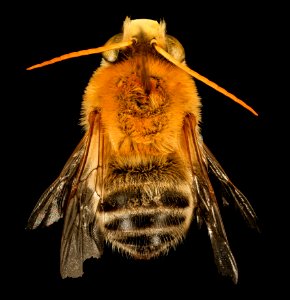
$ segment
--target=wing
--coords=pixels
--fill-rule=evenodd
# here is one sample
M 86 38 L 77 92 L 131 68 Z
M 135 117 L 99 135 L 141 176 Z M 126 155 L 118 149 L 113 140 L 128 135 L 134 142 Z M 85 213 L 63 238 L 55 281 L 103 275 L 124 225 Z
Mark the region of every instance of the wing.
M 259 230 L 258 219 L 255 212 L 253 208 L 245 196 L 231 181 L 223 169 L 214 156 L 204 143 L 202 146 L 204 151 L 203 150 L 204 155 L 203 160 L 208 163 L 209 168 L 218 179 L 228 196 L 227 200 L 234 200 L 234 204 L 238 207 L 242 215 L 251 228 Z
M 69 197 L 73 181 L 76 173 L 77 173 L 84 155 L 86 145 L 88 141 L 88 134 L 86 134 L 80 142 L 68 160 L 59 176 L 45 191 L 40 198 L 38 202 L 34 208 L 29 218 L 28 222 L 27 229 L 34 229 L 40 226 L 49 226 L 63 217 L 63 213 L 64 205 Z
M 64 223 L 61 242 L 60 259 L 60 270 L 62 278 L 69 277 L 78 277 L 83 275 L 83 263 L 87 258 L 94 257 L 98 258 L 102 255 L 103 239 L 101 234 L 98 230 L 98 221 L 96 215 L 97 207 L 102 196 L 103 178 L 104 142 L 104 138 L 103 131 L 101 127 L 101 114 L 98 112 L 92 112 L 89 119 L 90 128 L 67 162 L 60 175 L 52 185 L 44 192 L 32 213 L 28 223 L 28 228 L 35 228 L 41 224 L 47 226 L 64 216 Z
M 212 170 L 222 184 L 233 197 L 240 208 L 243 214 L 250 224 L 254 225 L 256 218 L 254 211 L 245 197 L 231 182 L 223 170 L 214 157 L 203 143 L 197 128 L 196 120 L 194 116 L 190 114 L 185 117 L 183 129 L 185 145 L 193 176 L 193 184 L 192 186 L 193 194 L 196 200 L 197 206 L 196 214 L 199 221 L 204 221 L 207 227 L 213 250 L 215 262 L 221 275 L 230 276 L 236 284 L 238 280 L 238 271 L 235 259 L 230 248 L 222 220 L 214 191 L 208 175 L 208 167 Z

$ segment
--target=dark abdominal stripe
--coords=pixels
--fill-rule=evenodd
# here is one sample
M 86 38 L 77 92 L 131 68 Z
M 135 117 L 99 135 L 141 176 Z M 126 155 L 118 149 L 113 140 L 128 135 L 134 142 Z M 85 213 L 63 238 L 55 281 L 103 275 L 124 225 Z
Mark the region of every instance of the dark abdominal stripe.
M 162 208 L 160 207 L 169 208 L 185 208 L 189 206 L 189 202 L 187 198 L 183 195 L 175 191 L 164 191 L 161 195 L 157 195 L 154 197 L 149 197 L 146 193 L 142 192 L 141 187 L 130 190 L 124 190 L 113 193 L 107 196 L 102 204 L 99 209 L 103 212 L 111 212 L 119 210 L 135 209 L 146 208 Z
M 137 247 L 141 247 L 145 248 L 148 247 L 152 248 L 152 246 L 158 247 L 161 244 L 163 244 L 172 240 L 173 240 L 174 237 L 172 235 L 168 234 L 164 233 L 166 234 L 157 234 L 152 236 L 143 234 L 145 235 L 134 236 L 130 237 L 130 236 L 127 237 L 122 239 L 121 242 L 126 245 L 136 245 Z
M 185 217 L 181 215 L 177 215 L 154 213 L 147 214 L 138 214 L 127 216 L 121 216 L 114 219 L 110 222 L 105 225 L 105 228 L 109 230 L 123 230 L 123 231 L 135 229 L 158 228 L 162 228 L 166 227 L 179 225 L 183 223 L 185 219 Z

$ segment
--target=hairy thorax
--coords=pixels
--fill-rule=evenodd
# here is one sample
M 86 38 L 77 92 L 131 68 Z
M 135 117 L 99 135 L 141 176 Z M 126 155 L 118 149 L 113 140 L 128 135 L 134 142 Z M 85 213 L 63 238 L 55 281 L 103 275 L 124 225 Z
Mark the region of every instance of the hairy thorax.
M 145 57 L 137 57 L 118 63 L 113 66 L 104 66 L 98 69 L 93 76 L 87 88 L 84 96 L 82 124 L 86 127 L 89 113 L 96 109 L 101 109 L 102 113 L 103 123 L 113 149 L 121 155 L 131 153 L 166 154 L 175 152 L 179 146 L 180 134 L 184 117 L 188 113 L 193 113 L 199 117 L 199 100 L 194 83 L 189 76 L 182 71 L 175 68 L 169 63 L 150 56 Z
M 119 108 L 118 119 L 120 128 L 125 135 L 140 143 L 147 144 L 151 142 L 152 138 L 162 131 L 168 122 L 168 118 L 166 109 L 170 104 L 170 100 L 164 89 L 165 84 L 162 79 L 155 76 L 148 76 L 148 92 L 144 91 L 143 85 L 138 74 L 133 74 L 130 77 L 126 76 L 120 78 L 118 84 L 119 96 L 118 94 Z

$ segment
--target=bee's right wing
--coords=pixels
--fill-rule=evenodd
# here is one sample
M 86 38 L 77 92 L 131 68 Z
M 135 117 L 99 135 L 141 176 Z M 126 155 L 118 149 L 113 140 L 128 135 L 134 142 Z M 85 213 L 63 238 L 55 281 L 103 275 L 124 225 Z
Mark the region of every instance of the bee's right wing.
M 44 192 L 32 213 L 28 222 L 28 228 L 35 228 L 41 225 L 48 226 L 62 217 L 64 217 L 64 223 L 61 244 L 61 251 L 60 255 L 61 263 L 61 275 L 63 278 L 68 277 L 80 277 L 83 273 L 83 263 L 87 258 L 94 257 L 98 258 L 102 255 L 103 242 L 102 235 L 98 231 L 99 226 L 96 225 L 102 220 L 97 220 L 96 215 L 98 205 L 102 196 L 103 180 L 104 142 L 104 135 L 101 126 L 101 116 L 100 112 L 92 112 L 89 119 L 90 128 L 85 135 L 67 162 L 60 175 L 52 185 Z
M 78 172 L 81 162 L 84 156 L 86 145 L 88 142 L 88 134 L 85 134 L 84 136 L 70 157 L 67 161 L 65 165 L 57 179 L 46 189 L 35 206 L 28 220 L 27 229 L 35 229 L 39 227 L 49 226 L 63 217 L 64 207 L 69 197 L 73 182 L 77 172 Z
M 258 220 L 257 216 L 253 208 L 250 203 L 244 195 L 231 181 L 223 169 L 214 156 L 205 144 L 204 142 L 202 146 L 204 155 L 203 159 L 207 162 L 209 168 L 212 172 L 218 179 L 227 197 L 222 199 L 227 202 L 225 204 L 229 204 L 227 200 L 233 201 L 233 202 L 240 211 L 243 217 L 250 227 L 259 231 L 259 227 Z

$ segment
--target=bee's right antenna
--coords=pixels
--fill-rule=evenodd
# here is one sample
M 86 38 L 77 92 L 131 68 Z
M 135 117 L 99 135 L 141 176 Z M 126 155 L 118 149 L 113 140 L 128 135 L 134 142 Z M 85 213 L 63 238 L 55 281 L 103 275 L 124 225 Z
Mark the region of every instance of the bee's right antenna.
M 181 63 L 173 57 L 167 52 L 164 49 L 157 45 L 155 40 L 153 40 L 152 43 L 158 53 L 160 54 L 169 61 L 176 65 L 178 67 L 186 72 L 190 75 L 199 80 L 203 82 L 214 89 L 228 97 L 242 106 L 251 112 L 255 115 L 258 116 L 258 114 L 253 108 L 248 105 L 243 101 L 223 88 L 219 86 L 215 83 L 186 66 L 185 64 Z

